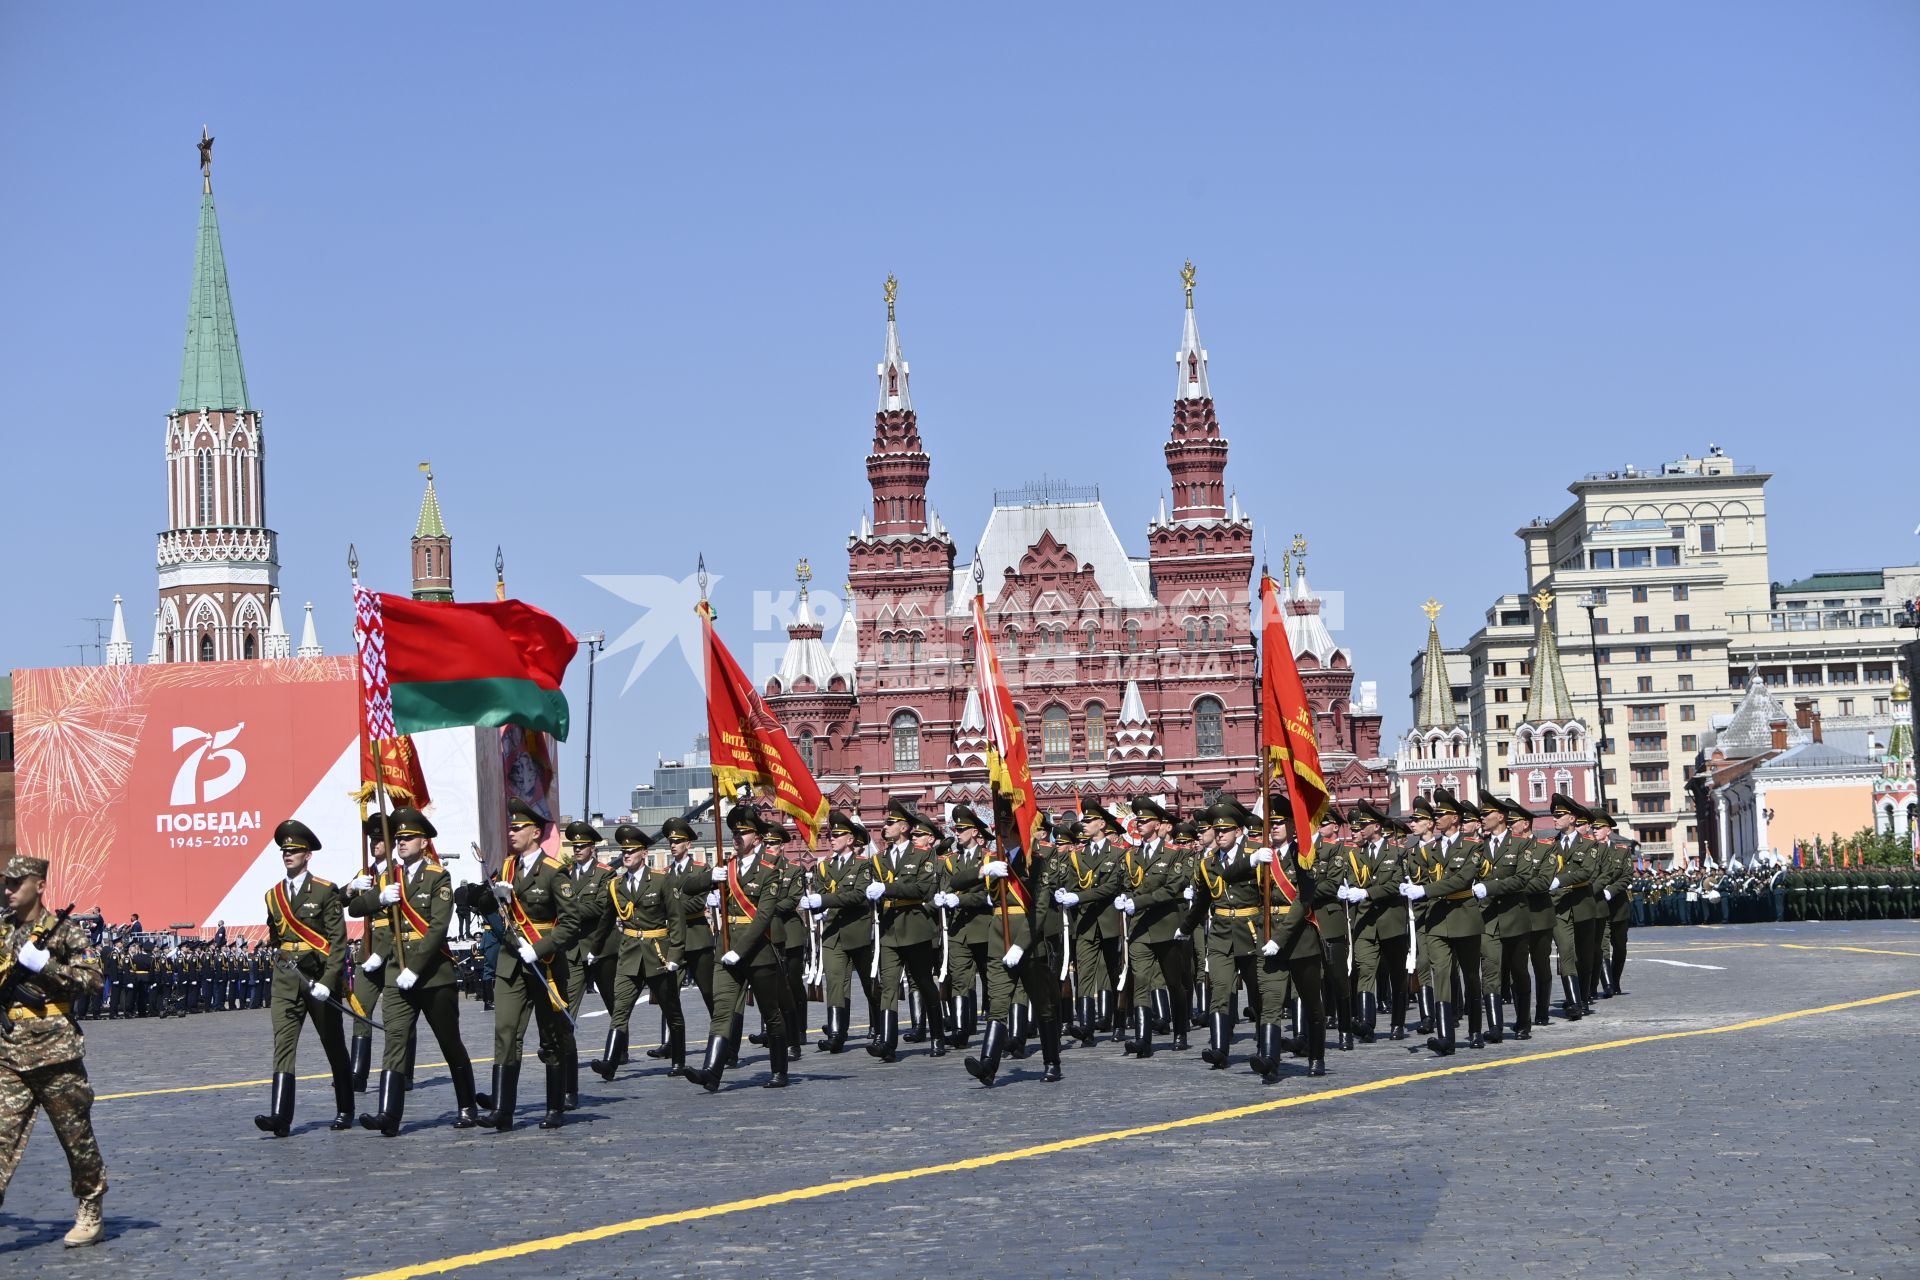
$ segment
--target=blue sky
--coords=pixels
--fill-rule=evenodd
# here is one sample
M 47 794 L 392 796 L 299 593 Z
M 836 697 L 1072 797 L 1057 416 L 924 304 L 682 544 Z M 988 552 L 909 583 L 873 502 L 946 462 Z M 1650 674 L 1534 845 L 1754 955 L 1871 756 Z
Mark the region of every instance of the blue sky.
M 264 416 L 286 599 L 315 601 L 329 651 L 349 645 L 345 544 L 356 541 L 373 582 L 404 591 L 422 458 L 436 465 L 462 596 L 482 596 L 501 543 L 512 589 L 584 631 L 621 632 L 640 612 L 584 575 L 686 575 L 704 550 L 736 650 L 780 638 L 751 632 L 751 592 L 788 589 L 796 554 L 835 585 L 861 508 L 887 272 L 900 275 L 900 320 L 938 508 L 964 550 L 983 526 L 994 490 L 1044 475 L 1096 484 L 1136 554 L 1163 485 L 1182 259 L 1192 257 L 1232 483 L 1275 549 L 1304 530 L 1316 586 L 1345 593 L 1345 641 L 1398 729 L 1429 593 L 1449 603 L 1442 634 L 1457 644 L 1496 594 L 1522 585 L 1517 526 L 1561 508 L 1578 473 L 1721 447 L 1770 471 L 1774 577 L 1915 559 L 1911 464 L 1920 352 L 1920 8 L 1904 3 L 1421 6 L 482 6 L 6 6 L 0 13 L 0 241 L 9 248 L 0 360 L 11 393 L 1 667 L 69 663 L 119 591 L 139 653 L 150 636 L 153 537 L 164 521 L 162 426 L 176 388 L 199 186 L 192 144 L 203 121 L 217 134 L 215 182 L 250 392 Z M 631 664 L 616 658 L 598 683 L 595 805 L 609 808 L 703 723 L 686 665 L 659 661 L 616 698 Z M 578 796 L 579 734 L 565 757 L 567 806 Z

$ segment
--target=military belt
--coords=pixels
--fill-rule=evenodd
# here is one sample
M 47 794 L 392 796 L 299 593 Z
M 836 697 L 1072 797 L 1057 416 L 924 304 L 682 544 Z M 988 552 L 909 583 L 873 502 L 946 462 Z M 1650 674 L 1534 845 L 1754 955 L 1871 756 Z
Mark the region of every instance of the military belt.
M 378 929 L 389 928 L 391 923 L 389 919 L 382 916 L 373 918 L 370 923 L 372 927 Z
M 647 929 L 638 929 L 625 926 L 621 926 L 620 931 L 624 936 L 648 939 L 667 937 L 668 932 L 667 928 Z
M 738 925 L 745 925 L 753 923 L 754 917 L 750 916 L 732 915 L 726 917 L 728 923 Z
M 295 941 L 291 942 L 284 942 L 278 945 L 277 950 L 284 952 L 316 952 L 320 949 L 304 942 Z
M 43 1005 L 32 1005 L 18 1004 L 13 1006 L 10 1011 L 11 1017 L 31 1019 L 66 1016 L 68 1012 L 68 1005 L 57 1002 L 48 1002 Z
M 926 904 L 924 899 L 888 898 L 880 900 L 881 905 L 889 909 L 902 909 Z
M 1452 901 L 1462 900 L 1474 896 L 1471 889 L 1444 895 L 1443 900 Z
M 1260 913 L 1261 907 L 1246 907 L 1244 908 L 1214 908 L 1214 914 L 1224 918 L 1248 918 Z

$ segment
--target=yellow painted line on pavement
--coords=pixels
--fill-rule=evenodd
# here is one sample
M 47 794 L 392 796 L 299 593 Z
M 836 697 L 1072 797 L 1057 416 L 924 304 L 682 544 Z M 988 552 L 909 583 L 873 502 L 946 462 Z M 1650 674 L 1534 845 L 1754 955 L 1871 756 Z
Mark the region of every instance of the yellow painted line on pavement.
M 1829 951 L 1897 956 L 1920 958 L 1920 952 L 1838 945 L 1818 945 L 1778 943 L 1773 945 L 1785 949 L 1801 951 Z
M 1683 953 L 1755 948 L 1765 948 L 1776 944 L 1761 942 L 1722 942 L 1724 943 L 1690 944 L 1658 947 L 1642 946 L 1630 946 L 1629 955 L 1639 954 L 1675 952 Z
M 725 1216 L 778 1205 L 811 1200 L 872 1187 L 985 1168 L 1105 1144 L 1266 1114 L 1294 1107 L 1346 1098 L 1431 1080 L 1648 1044 L 1758 1029 L 1798 1019 L 1885 1004 L 1920 996 L 1920 988 L 1868 998 L 1776 1014 L 1724 1026 L 1653 1034 L 1410 1073 L 1334 1089 L 1276 1099 L 1152 1124 L 1097 1133 L 946 1162 L 861 1176 L 705 1206 L 663 1213 L 371 1273 L 355 1280 L 406 1280 L 509 1259 L 532 1256 L 665 1226 Z

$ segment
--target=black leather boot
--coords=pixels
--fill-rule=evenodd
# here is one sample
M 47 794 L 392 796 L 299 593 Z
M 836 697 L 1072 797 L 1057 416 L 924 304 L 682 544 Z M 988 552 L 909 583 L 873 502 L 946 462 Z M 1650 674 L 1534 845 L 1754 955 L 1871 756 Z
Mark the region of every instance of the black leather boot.
M 461 1066 L 449 1066 L 456 1102 L 456 1117 L 451 1126 L 457 1129 L 468 1129 L 476 1127 L 479 1122 L 475 1078 L 471 1062 Z
M 1415 1034 L 1430 1035 L 1435 1031 L 1435 1022 L 1433 994 L 1429 988 L 1423 986 L 1418 995 L 1418 1004 L 1420 1019 L 1414 1028 Z
M 1075 1002 L 1079 1017 L 1072 1030 L 1072 1034 L 1084 1046 L 1092 1046 L 1096 1036 L 1096 1018 L 1095 1011 L 1097 1003 L 1093 997 L 1080 997 Z
M 1258 1029 L 1258 1039 L 1261 1046 L 1256 1066 L 1263 1084 L 1272 1085 L 1280 1080 L 1280 1055 L 1281 1027 L 1271 1024 L 1262 1024 Z
M 567 1063 L 546 1064 L 546 1112 L 537 1126 L 543 1130 L 556 1130 L 563 1126 L 565 1119 L 568 1074 Z
M 380 1074 L 378 1095 L 379 1111 L 373 1115 L 362 1115 L 359 1119 L 362 1128 L 379 1132 L 385 1137 L 393 1137 L 399 1134 L 406 1090 L 404 1078 L 399 1073 L 384 1071 Z
M 1005 1051 L 1016 1060 L 1023 1060 L 1030 1053 L 1028 1041 L 1033 1032 L 1031 1004 L 1015 1003 L 1010 1008 L 1009 1042 Z
M 1504 1020 L 1505 1016 L 1504 1002 L 1497 996 L 1483 998 L 1483 1017 L 1486 1043 L 1497 1045 L 1503 1043 L 1505 1036 Z
M 771 1075 L 763 1084 L 764 1088 L 784 1088 L 788 1086 L 788 1048 L 784 1037 L 772 1037 L 769 1046 L 771 1065 Z
M 669 1066 L 666 1074 L 670 1077 L 686 1075 L 686 1065 L 685 1028 L 684 1023 L 679 1027 L 668 1030 L 666 1047 L 669 1055 Z
M 932 1002 L 922 1001 L 927 1028 L 927 1038 L 930 1042 L 929 1056 L 936 1058 L 946 1056 L 950 1050 L 947 1043 L 945 1019 L 945 1002 L 936 997 Z
M 1455 1052 L 1453 1010 L 1449 1004 L 1443 1003 L 1438 1006 L 1436 1032 L 1428 1037 L 1427 1044 L 1429 1050 L 1440 1056 L 1450 1056 Z
M 987 1022 L 980 1057 L 967 1057 L 964 1062 L 965 1070 L 984 1086 L 991 1087 L 995 1080 L 1003 1049 L 1008 1037 L 1008 1027 L 1003 1023 L 996 1020 Z
M 687 1078 L 711 1093 L 717 1092 L 723 1075 L 726 1050 L 726 1037 L 719 1035 L 711 1035 L 708 1041 L 703 1065 L 699 1068 L 688 1069 L 685 1074 Z
M 368 1130 L 381 1130 L 384 1126 L 384 1115 L 391 1092 L 395 1092 L 390 1087 L 390 1078 L 397 1084 L 398 1076 L 383 1069 L 378 1076 L 374 1093 L 375 1109 L 372 1113 L 361 1113 L 358 1119 L 361 1127 Z
M 1564 1003 L 1564 1018 L 1569 1021 L 1579 1020 L 1584 1014 L 1578 991 L 1578 979 L 1572 976 L 1562 975 Z
M 898 1038 L 908 1043 L 919 1043 L 927 1039 L 926 1020 L 926 1013 L 917 988 L 909 981 L 907 999 L 910 1025 L 908 1031 Z
M 350 1067 L 354 1092 L 366 1091 L 371 1064 L 371 1051 L 372 1039 L 370 1034 L 352 1036 L 350 1043 Z
M 1376 1042 L 1377 1030 L 1377 995 L 1370 991 L 1360 994 L 1360 1016 L 1358 1034 L 1358 1041 L 1371 1044 Z
M 1213 1012 L 1209 1018 L 1209 1047 L 1201 1051 L 1201 1058 L 1213 1069 L 1225 1069 L 1229 1064 L 1233 1023 L 1226 1012 Z
M 612 1081 L 615 1077 L 618 1065 L 627 1049 L 628 1031 L 620 1028 L 610 1028 L 603 1051 L 603 1056 L 590 1062 L 591 1069 L 605 1081 Z
M 1152 1009 L 1136 1004 L 1135 1019 L 1135 1036 L 1132 1051 L 1138 1059 L 1144 1060 L 1153 1056 L 1154 1018 Z
M 1621 986 L 1626 958 L 1623 953 L 1613 959 L 1609 973 L 1610 995 L 1614 997 L 1623 996 L 1627 994 Z
M 270 1110 L 268 1114 L 255 1116 L 256 1128 L 277 1138 L 288 1136 L 293 1109 L 295 1076 L 289 1072 L 274 1072 L 271 1079 L 270 1098 Z
M 1469 1046 L 1474 1049 L 1480 1049 L 1486 1047 L 1483 1035 L 1483 1021 L 1486 1010 L 1486 1002 L 1484 998 L 1479 1006 L 1467 1004 L 1467 1017 L 1469 1033 Z
M 1327 1036 L 1325 1026 L 1317 1026 L 1309 1029 L 1306 1039 L 1307 1074 L 1316 1078 L 1326 1074 L 1325 1057 Z
M 330 1131 L 342 1131 L 350 1129 L 355 1126 L 354 1109 L 354 1099 L 355 1093 L 350 1076 L 336 1075 L 333 1080 L 336 1109 L 336 1113 L 329 1125 Z
M 561 1082 L 563 1089 L 562 1100 L 563 1104 L 562 1109 L 569 1111 L 579 1109 L 579 1074 L 580 1066 L 577 1049 L 567 1054 L 561 1066 Z
M 816 1048 L 823 1052 L 836 1053 L 842 1051 L 843 1037 L 837 1036 L 838 1017 L 840 1010 L 836 1007 L 828 1007 L 825 1012 L 825 1023 L 822 1036 L 816 1042 Z
M 1042 1048 L 1043 1070 L 1042 1079 L 1043 1083 L 1059 1083 L 1063 1078 L 1061 1059 L 1061 1023 L 1055 1019 L 1040 1020 L 1037 1029 Z
M 667 1042 L 669 1028 L 664 1012 L 661 1016 L 658 1043 L 645 1051 L 647 1057 L 655 1059 L 664 1059 L 670 1056 L 670 1051 Z
M 495 1066 L 493 1073 L 492 1108 L 480 1113 L 478 1118 L 482 1127 L 503 1133 L 512 1130 L 517 1099 L 517 1088 L 521 1067 L 518 1063 L 505 1067 Z
M 884 1010 L 881 1016 L 880 1034 L 878 1040 L 867 1047 L 869 1054 L 885 1062 L 892 1063 L 897 1061 L 899 1034 L 899 1016 L 897 1010 Z

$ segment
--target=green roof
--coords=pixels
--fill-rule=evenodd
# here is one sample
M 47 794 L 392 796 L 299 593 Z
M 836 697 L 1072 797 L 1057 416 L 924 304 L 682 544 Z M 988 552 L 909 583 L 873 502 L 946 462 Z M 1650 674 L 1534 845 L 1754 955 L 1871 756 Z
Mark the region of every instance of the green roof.
M 212 193 L 203 193 L 178 402 L 176 413 L 207 409 L 244 411 L 250 409 L 237 337 L 219 228 Z
M 1822 572 L 1792 583 L 1775 585 L 1776 594 L 1863 591 L 1884 589 L 1884 574 L 1879 571 Z
M 448 536 L 442 517 L 431 475 L 429 474 L 416 528 L 414 538 L 444 538 Z

